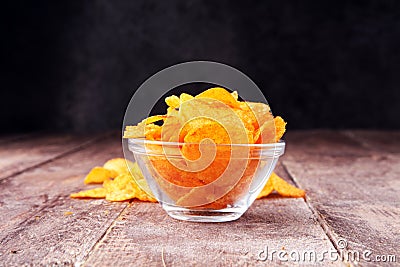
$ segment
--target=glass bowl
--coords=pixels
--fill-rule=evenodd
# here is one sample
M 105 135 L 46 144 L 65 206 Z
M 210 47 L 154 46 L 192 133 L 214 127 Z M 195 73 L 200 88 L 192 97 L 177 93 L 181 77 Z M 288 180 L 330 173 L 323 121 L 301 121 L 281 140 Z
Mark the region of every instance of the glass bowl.
M 156 141 L 128 138 L 128 148 L 132 153 L 148 184 L 148 188 L 142 188 L 157 199 L 165 211 L 172 217 L 181 220 L 203 222 L 223 222 L 235 220 L 241 217 L 254 201 L 265 185 L 277 162 L 279 157 L 284 153 L 285 145 L 284 141 L 268 144 L 215 144 L 206 140 L 198 144 Z

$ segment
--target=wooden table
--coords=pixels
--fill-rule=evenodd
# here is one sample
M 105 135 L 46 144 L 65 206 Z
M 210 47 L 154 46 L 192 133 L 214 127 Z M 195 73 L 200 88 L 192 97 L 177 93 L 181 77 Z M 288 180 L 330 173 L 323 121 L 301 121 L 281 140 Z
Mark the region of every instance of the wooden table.
M 83 176 L 94 166 L 101 165 L 110 158 L 122 156 L 119 132 L 93 136 L 38 134 L 0 137 L 0 266 L 42 265 L 63 266 L 75 265 L 96 266 L 215 266 L 250 265 L 267 266 L 282 265 L 293 266 L 296 259 L 306 265 L 313 264 L 327 266 L 358 265 L 351 258 L 359 252 L 361 265 L 400 265 L 400 132 L 350 131 L 316 131 L 294 132 L 286 133 L 287 149 L 276 170 L 279 175 L 307 191 L 306 199 L 282 198 L 274 195 L 262 200 L 257 200 L 244 216 L 235 222 L 225 223 L 191 223 L 175 220 L 167 216 L 158 204 L 137 202 L 110 203 L 104 200 L 78 200 L 69 198 L 70 193 L 89 188 L 83 184 Z M 319 257 L 316 261 L 308 259 L 310 255 Z M 397 262 L 382 263 L 378 259 Z M 347 254 L 351 259 L 346 263 Z

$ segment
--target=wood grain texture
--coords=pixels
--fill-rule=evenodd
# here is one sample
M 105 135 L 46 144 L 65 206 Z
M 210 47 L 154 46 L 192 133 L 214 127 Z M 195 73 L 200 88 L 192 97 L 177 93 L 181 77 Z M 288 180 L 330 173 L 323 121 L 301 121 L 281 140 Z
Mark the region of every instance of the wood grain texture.
M 286 153 L 282 161 L 291 176 L 299 186 L 307 191 L 307 201 L 311 208 L 315 210 L 333 242 L 337 243 L 339 239 L 344 238 L 348 243 L 347 251 L 357 251 L 362 252 L 367 249 L 372 251 L 371 259 L 377 255 L 396 255 L 399 263 L 400 256 L 400 155 L 396 153 L 400 149 L 397 137 L 398 133 L 391 135 L 384 133 L 350 133 L 340 134 L 328 131 L 318 131 L 314 132 L 300 132 L 287 134 L 286 140 L 288 144 Z M 377 262 L 368 262 L 361 260 L 362 265 L 369 265 L 374 266 Z M 355 135 L 363 136 L 363 142 Z M 392 147 L 389 153 L 386 147 Z
M 269 250 L 297 251 L 301 252 L 313 250 L 319 253 L 326 251 L 362 251 L 369 248 L 373 255 L 396 254 L 399 263 L 400 239 L 400 162 L 398 132 L 385 133 L 357 131 L 301 131 L 287 133 L 287 149 L 276 169 L 277 174 L 307 190 L 307 200 L 282 198 L 275 195 L 256 202 L 242 218 L 234 222 L 217 224 L 181 222 L 170 218 L 158 204 L 137 202 L 111 203 L 101 200 L 75 200 L 68 197 L 70 193 L 92 187 L 83 184 L 83 177 L 94 166 L 101 165 L 110 158 L 122 156 L 119 134 L 86 143 L 77 137 L 54 136 L 48 141 L 23 142 L 25 138 L 3 143 L 0 147 L 0 154 L 5 155 L 4 144 L 16 161 L 31 154 L 39 162 L 20 169 L 21 173 L 0 181 L 0 266 L 42 265 L 61 266 L 78 265 L 93 266 L 163 266 L 162 257 L 167 266 L 235 266 L 239 265 L 280 266 L 293 266 L 294 261 L 281 262 L 277 257 L 263 261 L 256 260 L 258 253 L 267 246 Z M 341 250 L 336 244 L 341 237 L 348 241 L 347 250 Z M 343 262 L 326 260 L 315 264 L 341 266 Z M 376 266 L 376 262 L 361 261 L 361 265 Z M 17 157 L 18 153 L 10 151 L 20 151 L 24 157 Z M 386 266 L 395 266 L 394 262 Z
M 33 167 L 38 166 L 53 159 L 64 155 L 76 150 L 85 145 L 96 140 L 92 135 L 83 135 L 79 136 L 75 135 L 59 135 L 55 134 L 49 135 L 39 134 L 35 134 L 27 137 L 12 139 L 0 144 L 0 180 L 11 176 Z
M 0 262 L 8 266 L 20 266 L 24 264 L 33 265 L 69 265 L 83 261 L 92 248 L 123 209 L 128 203 L 109 203 L 103 200 L 77 200 L 69 198 L 69 194 L 90 187 L 83 185 L 83 177 L 93 166 L 101 165 L 110 158 L 122 156 L 119 135 L 114 135 L 82 148 L 78 153 L 71 153 L 61 158 L 52 161 L 13 177 L 0 181 L 0 234 Z
M 346 135 L 353 139 L 357 141 L 363 146 L 373 151 L 379 151 L 385 153 L 400 153 L 400 131 L 388 131 L 354 130 L 349 131 L 343 131 Z
M 290 261 L 284 262 L 278 259 L 276 255 L 271 259 L 272 250 L 284 250 L 289 253 L 293 250 L 301 252 L 313 250 L 320 254 L 324 251 L 336 251 L 332 245 L 303 199 L 292 199 L 282 198 L 273 193 L 269 198 L 257 200 L 246 214 L 237 221 L 226 223 L 199 223 L 183 222 L 170 218 L 158 204 L 134 202 L 120 215 L 103 238 L 92 252 L 84 266 L 163 266 L 163 259 L 166 266 L 279 266 L 283 265 L 291 266 L 295 263 Z M 275 171 L 291 183 L 289 176 L 279 162 Z M 262 250 L 266 251 L 266 247 L 268 247 L 269 258 L 264 261 L 258 259 L 258 253 Z M 341 262 L 331 262 L 327 261 L 314 263 L 323 266 L 329 265 L 336 266 L 341 266 Z
M 9 134 L 1 134 L 0 137 L 0 145 L 4 144 L 5 143 L 12 142 L 21 139 L 25 139 L 31 137 L 33 137 L 39 134 L 39 133 L 34 132 L 36 133 L 27 133 Z
M 237 221 L 226 223 L 198 223 L 178 221 L 169 217 L 158 204 L 133 202 L 119 217 L 91 254 L 84 266 L 162 266 L 162 253 L 166 266 L 250 266 L 254 265 L 265 266 L 292 266 L 293 262 L 283 262 L 276 258 L 263 261 L 258 260 L 258 253 L 267 247 L 269 251 L 283 249 L 288 252 L 295 250 L 299 251 L 314 250 L 320 253 L 334 248 L 308 208 L 303 199 L 268 198 L 256 201 L 250 209 Z M 328 262 L 316 263 L 322 266 L 330 265 L 340 266 L 341 262 Z

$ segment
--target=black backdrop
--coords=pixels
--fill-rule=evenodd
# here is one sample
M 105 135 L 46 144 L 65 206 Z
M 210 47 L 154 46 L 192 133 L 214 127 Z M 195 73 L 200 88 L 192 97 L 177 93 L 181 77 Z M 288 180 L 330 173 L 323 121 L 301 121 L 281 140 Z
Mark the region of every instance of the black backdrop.
M 45 130 L 78 131 L 98 131 L 120 127 L 125 108 L 135 90 L 146 78 L 165 67 L 181 62 L 193 60 L 210 60 L 225 63 L 237 68 L 251 77 L 262 89 L 274 112 L 287 119 L 289 129 L 326 128 L 369 128 L 400 129 L 400 1 L 269 1 L 246 3 L 242 1 L 161 1 L 154 0 L 126 1 L 95 1 L 11 1 L 1 7 L 1 51 L 2 55 L 0 122 L 1 132 Z

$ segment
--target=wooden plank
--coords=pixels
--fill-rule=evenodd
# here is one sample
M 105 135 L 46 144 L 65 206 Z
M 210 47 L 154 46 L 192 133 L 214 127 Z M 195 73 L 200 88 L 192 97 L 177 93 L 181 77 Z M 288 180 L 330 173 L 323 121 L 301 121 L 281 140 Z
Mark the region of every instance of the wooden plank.
M 15 141 L 21 139 L 25 139 L 31 137 L 32 137 L 38 134 L 38 133 L 34 132 L 36 133 L 25 133 L 7 134 L 1 134 L 0 137 L 0 145 L 6 143 Z
M 285 134 L 286 148 L 285 156 L 294 156 L 304 158 L 308 158 L 311 156 L 319 157 L 320 156 L 330 156 L 335 158 L 348 157 L 361 157 L 368 156 L 365 149 L 361 147 L 359 142 L 351 139 L 344 135 L 334 131 L 324 130 L 310 130 L 308 131 L 292 131 Z
M 365 147 L 374 151 L 378 151 L 386 153 L 400 153 L 400 131 L 382 131 L 372 130 L 374 131 L 368 130 L 352 130 L 350 131 L 344 131 L 344 133 L 352 139 L 357 141 L 361 143 L 361 145 Z
M 383 144 L 379 142 L 369 142 L 368 148 L 363 145 L 358 138 L 353 139 L 346 135 L 326 131 L 304 132 L 288 133 L 286 137 L 287 145 L 286 155 L 282 162 L 295 182 L 307 191 L 307 201 L 310 206 L 318 215 L 321 223 L 340 252 L 346 253 L 358 251 L 361 255 L 366 249 L 372 251 L 370 258 L 380 255 L 395 255 L 400 262 L 400 239 L 400 155 L 388 153 L 382 150 Z M 385 142 L 394 146 L 393 151 L 399 150 L 399 143 L 382 133 L 373 135 L 373 140 L 383 140 L 383 135 L 387 138 Z M 340 239 L 346 239 L 348 246 L 343 250 L 337 245 Z M 361 259 L 361 264 L 374 266 L 377 262 L 369 262 Z
M 83 185 L 83 177 L 93 166 L 100 165 L 112 157 L 118 157 L 122 155 L 119 134 L 86 146 L 78 153 L 73 153 L 42 165 L 38 168 L 32 169 L 14 177 L 0 181 L 0 231 L 0 263 L 7 265 L 20 266 L 25 264 L 29 265 L 64 266 L 84 261 L 91 249 L 105 232 L 109 226 L 128 203 L 109 203 L 103 200 L 77 200 L 69 198 L 69 194 L 90 187 Z
M 300 254 L 304 251 L 315 251 L 321 255 L 324 251 L 335 250 L 330 242 L 314 219 L 303 199 L 271 198 L 257 201 L 244 216 L 237 221 L 226 223 L 193 223 L 180 221 L 170 218 L 158 204 L 133 202 L 116 221 L 92 253 L 85 265 L 90 266 L 162 266 L 164 259 L 165 266 L 241 266 L 245 265 L 292 266 L 293 262 L 280 261 L 276 256 L 271 260 L 272 250 L 298 251 Z M 264 261 L 257 260 L 261 250 L 267 251 L 267 246 L 269 258 Z M 333 262 L 332 265 L 341 265 L 340 262 Z M 331 262 L 322 262 L 324 266 Z
M 0 145 L 0 180 L 11 176 L 33 167 L 38 166 L 55 158 L 60 157 L 78 149 L 94 141 L 98 138 L 104 135 L 94 137 L 91 135 L 76 135 L 36 134 L 28 138 L 20 138 L 14 139 Z
M 325 251 L 336 251 L 332 245 L 306 204 L 303 199 L 293 199 L 274 197 L 270 197 L 266 199 L 257 200 L 244 216 L 237 221 L 226 223 L 196 223 L 179 221 L 169 217 L 158 204 L 134 202 L 122 213 L 93 251 L 84 265 L 89 266 L 164 266 L 227 266 L 259 265 L 264 266 L 291 266 L 295 263 L 290 260 L 286 262 L 278 259 L 276 255 L 271 259 L 272 250 L 304 253 L 304 251 L 315 251 L 319 256 Z M 327 266 L 325 265 L 341 266 L 341 261 L 331 262 L 326 258 L 323 262 L 316 261 L 316 265 Z M 261 250 L 266 251 L 267 246 L 269 258 L 264 261 L 257 259 Z M 315 264 L 306 260 L 306 264 Z

